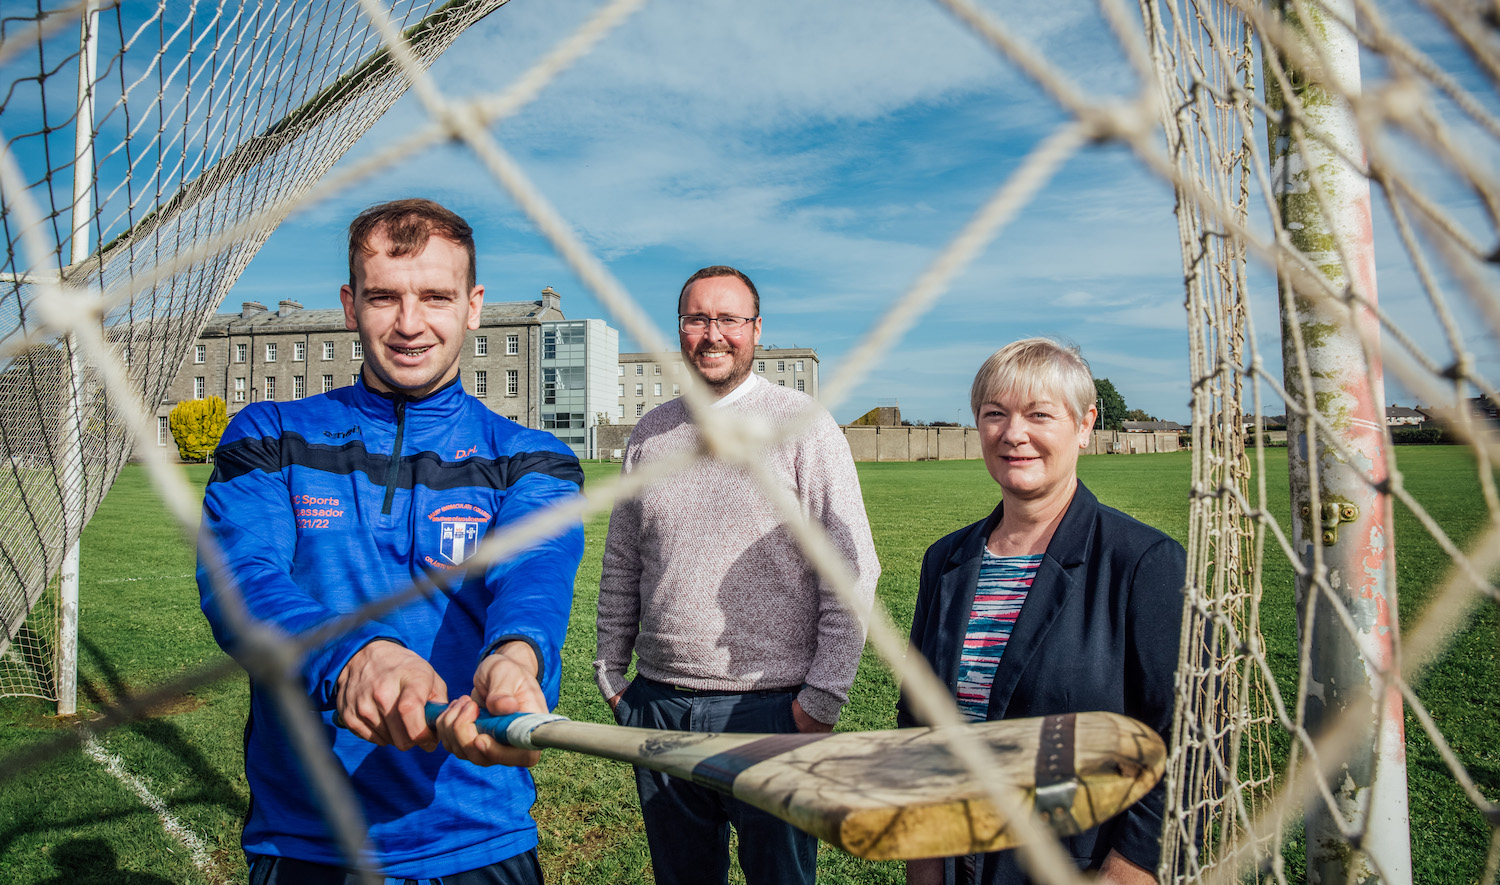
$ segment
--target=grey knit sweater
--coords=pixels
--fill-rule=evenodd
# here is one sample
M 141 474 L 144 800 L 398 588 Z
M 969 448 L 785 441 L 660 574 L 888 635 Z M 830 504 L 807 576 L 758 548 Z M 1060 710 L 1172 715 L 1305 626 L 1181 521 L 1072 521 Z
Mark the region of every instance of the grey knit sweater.
M 616 504 L 609 525 L 598 604 L 596 680 L 606 699 L 623 690 L 631 652 L 637 655 L 637 671 L 651 679 L 687 688 L 743 691 L 804 686 L 797 699 L 805 712 L 824 723 L 836 722 L 857 670 L 865 635 L 864 622 L 880 571 L 850 451 L 835 421 L 809 397 L 752 375 L 748 391 L 737 391 L 725 408 L 781 426 L 811 405 L 821 414 L 807 431 L 768 450 L 766 464 L 776 480 L 795 493 L 806 515 L 824 526 L 854 572 L 862 610 L 851 614 L 805 561 L 795 540 L 744 470 L 714 460 L 652 485 L 635 499 Z M 654 408 L 635 426 L 626 449 L 624 470 L 698 447 L 698 433 L 681 399 Z

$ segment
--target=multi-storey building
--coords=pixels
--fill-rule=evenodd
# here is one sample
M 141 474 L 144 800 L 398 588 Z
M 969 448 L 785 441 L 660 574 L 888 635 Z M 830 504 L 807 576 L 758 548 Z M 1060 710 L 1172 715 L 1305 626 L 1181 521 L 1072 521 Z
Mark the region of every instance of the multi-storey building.
M 342 309 L 305 309 L 298 302 L 285 300 L 274 313 L 258 302 L 245 302 L 238 314 L 215 314 L 191 348 L 167 395 L 157 407 L 157 445 L 173 445 L 167 418 L 173 405 L 183 400 L 216 395 L 224 399 L 231 416 L 250 402 L 297 399 L 354 383 L 364 361 L 358 333 L 346 329 Z M 484 304 L 479 329 L 467 332 L 459 368 L 466 391 L 483 400 L 492 410 L 529 427 L 542 427 L 542 367 L 544 326 L 563 319 L 559 296 L 548 288 L 539 301 Z
M 595 427 L 610 420 L 615 404 L 613 385 L 618 358 L 618 332 L 598 319 L 549 321 L 542 324 L 540 427 L 553 433 L 581 458 L 599 458 Z
M 633 424 L 648 410 L 680 395 L 687 369 L 680 352 L 665 353 L 621 353 L 619 357 L 617 381 L 618 402 L 614 417 L 617 423 Z M 794 388 L 814 397 L 818 395 L 818 356 L 813 348 L 764 348 L 757 345 L 752 370 L 772 383 Z

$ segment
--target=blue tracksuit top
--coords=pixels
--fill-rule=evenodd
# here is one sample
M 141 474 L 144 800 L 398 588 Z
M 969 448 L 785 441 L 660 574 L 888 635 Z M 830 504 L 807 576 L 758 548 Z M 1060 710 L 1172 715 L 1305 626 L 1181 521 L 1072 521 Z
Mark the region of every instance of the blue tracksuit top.
M 581 524 L 466 578 L 459 566 L 489 532 L 580 491 L 583 473 L 574 455 L 552 435 L 524 428 L 490 411 L 455 382 L 421 400 L 381 395 L 362 383 L 296 401 L 254 403 L 235 415 L 221 441 L 204 502 L 202 534 L 222 551 L 223 570 L 239 589 L 251 617 L 290 636 L 305 633 L 426 577 L 447 583 L 443 591 L 418 599 L 313 647 L 297 664 L 303 685 L 335 755 L 348 772 L 368 828 L 369 844 L 388 877 L 436 877 L 481 867 L 532 849 L 538 841 L 529 813 L 536 791 L 526 769 L 476 766 L 438 750 L 379 748 L 332 724 L 337 677 L 352 656 L 372 639 L 393 639 L 430 661 L 454 697 L 471 691 L 474 672 L 485 653 L 503 640 L 522 639 L 534 647 L 549 708 L 558 702 L 560 658 L 583 541 Z M 270 692 L 252 682 L 245 769 L 253 798 L 242 839 L 246 852 L 345 865 L 311 784 L 305 779 Z M 208 558 L 200 552 L 198 578 L 202 606 L 219 644 L 233 654 L 238 640 L 221 581 L 213 581 Z

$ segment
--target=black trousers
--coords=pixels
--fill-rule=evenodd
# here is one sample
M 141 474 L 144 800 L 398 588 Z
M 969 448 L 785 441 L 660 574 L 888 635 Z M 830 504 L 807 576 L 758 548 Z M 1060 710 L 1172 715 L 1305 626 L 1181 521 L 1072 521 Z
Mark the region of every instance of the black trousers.
M 249 885 L 360 885 L 359 874 L 342 868 L 288 858 L 262 855 L 251 857 Z M 383 877 L 386 885 L 502 885 L 542 885 L 542 875 L 535 848 L 500 862 L 478 869 L 441 877 L 419 878 Z

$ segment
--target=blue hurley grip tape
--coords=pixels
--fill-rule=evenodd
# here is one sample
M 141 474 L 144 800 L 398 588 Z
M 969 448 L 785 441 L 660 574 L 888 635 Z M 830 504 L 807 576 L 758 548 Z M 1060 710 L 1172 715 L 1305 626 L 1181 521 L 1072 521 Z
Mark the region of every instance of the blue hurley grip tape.
M 518 713 L 497 716 L 480 715 L 475 724 L 477 729 L 481 732 L 487 734 L 504 745 L 515 746 L 507 737 L 506 733 L 510 724 L 519 717 L 530 714 Z M 425 714 L 429 725 L 435 724 L 436 718 L 447 709 L 448 705 L 440 703 L 428 703 L 425 708 Z

